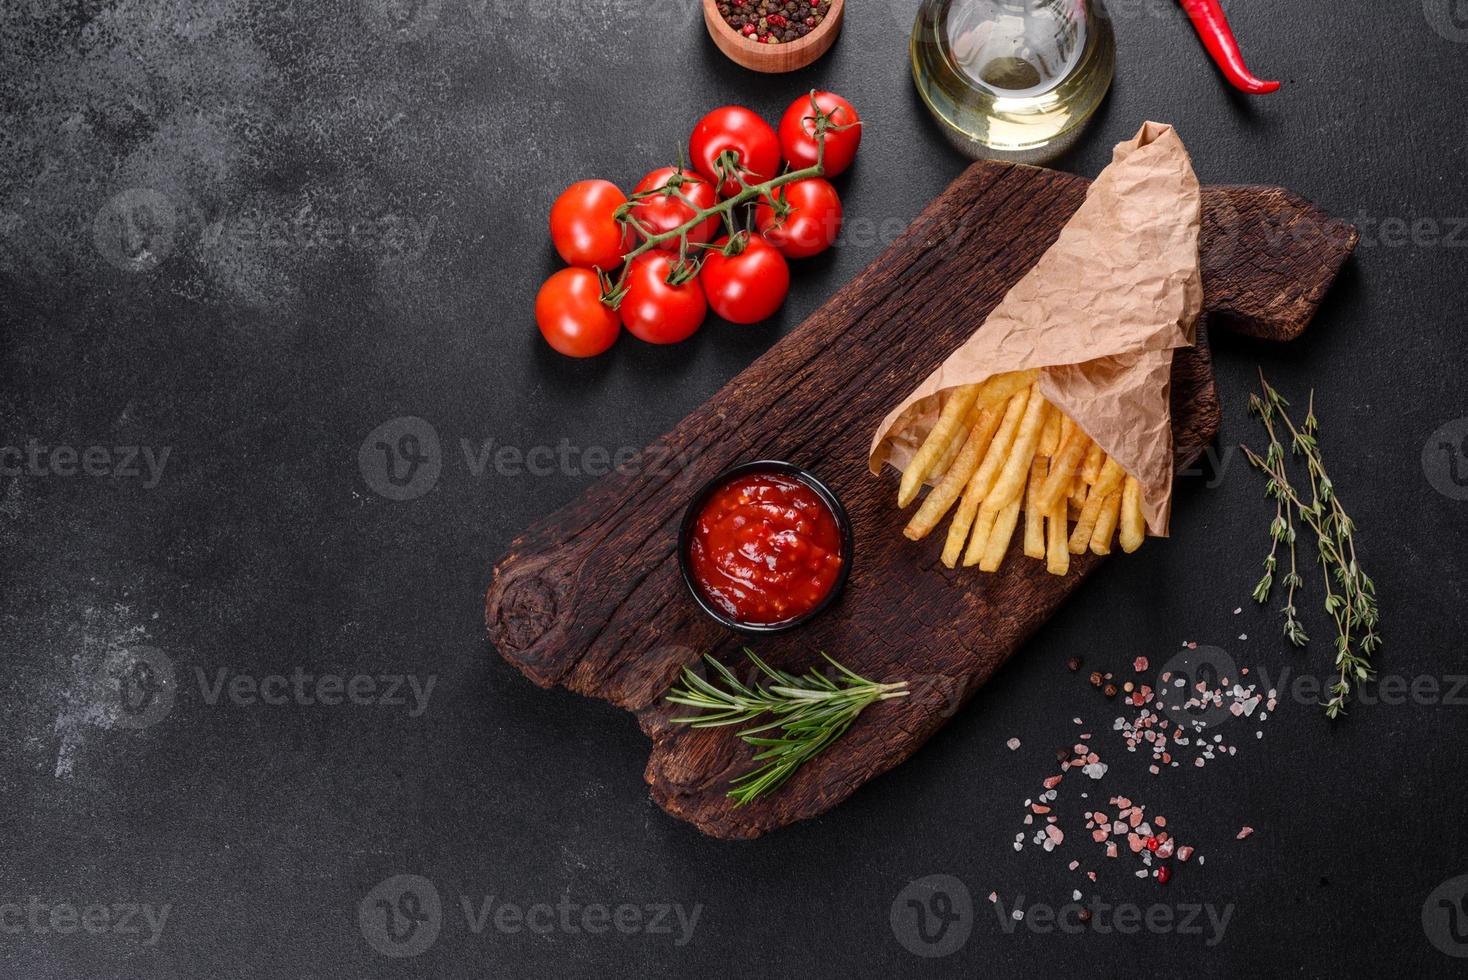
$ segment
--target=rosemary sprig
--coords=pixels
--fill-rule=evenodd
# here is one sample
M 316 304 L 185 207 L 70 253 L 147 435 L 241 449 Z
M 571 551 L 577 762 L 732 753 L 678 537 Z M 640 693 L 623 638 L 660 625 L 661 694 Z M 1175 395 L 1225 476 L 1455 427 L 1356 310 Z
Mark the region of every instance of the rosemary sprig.
M 802 765 L 838 739 L 865 708 L 876 701 L 907 696 L 907 682 L 878 683 L 859 676 L 823 653 L 838 673 L 840 683 L 813 669 L 801 676 L 774 669 L 747 648 L 743 652 L 773 683 L 748 686 L 711 655 L 703 658 L 723 682 L 723 689 L 684 667 L 680 686 L 674 686 L 666 696 L 668 702 L 702 709 L 709 713 L 671 719 L 675 722 L 701 728 L 747 723 L 769 716 L 769 720 L 738 733 L 743 740 L 758 749 L 753 760 L 764 764 L 734 779 L 729 795 L 739 807 L 778 788 Z M 779 736 L 764 734 L 780 728 Z
M 1295 605 L 1295 591 L 1303 585 L 1295 557 L 1296 517 L 1314 532 L 1325 592 L 1324 606 L 1336 626 L 1335 661 L 1337 677 L 1325 706 L 1327 716 L 1334 719 L 1343 713 L 1354 684 L 1372 679 L 1371 655 L 1381 646 L 1374 582 L 1361 570 L 1356 557 L 1353 523 L 1335 493 L 1334 486 L 1325 469 L 1318 445 L 1319 423 L 1313 409 L 1313 391 L 1302 426 L 1297 427 L 1287 413 L 1288 403 L 1260 374 L 1263 396 L 1250 394 L 1249 410 L 1261 419 L 1270 442 L 1263 459 L 1246 446 L 1242 447 L 1249 461 L 1267 476 L 1266 495 L 1276 501 L 1276 516 L 1270 526 L 1271 548 L 1264 562 L 1265 571 L 1252 596 L 1259 603 L 1268 601 L 1281 543 L 1288 544 L 1290 569 L 1284 579 L 1287 589 L 1284 634 L 1297 647 L 1308 641 Z M 1309 482 L 1309 503 L 1291 481 L 1276 421 L 1282 424 L 1289 437 L 1291 455 L 1303 457 Z

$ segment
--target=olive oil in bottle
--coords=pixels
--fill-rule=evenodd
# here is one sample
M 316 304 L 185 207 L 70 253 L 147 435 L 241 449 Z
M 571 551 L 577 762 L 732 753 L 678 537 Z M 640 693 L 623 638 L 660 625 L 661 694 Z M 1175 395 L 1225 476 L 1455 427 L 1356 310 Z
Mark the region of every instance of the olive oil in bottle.
M 1102 0 L 923 0 L 914 24 L 910 52 L 916 88 L 954 146 L 969 156 L 1039 164 L 1069 149 L 1109 89 L 1114 70 L 1116 40 Z

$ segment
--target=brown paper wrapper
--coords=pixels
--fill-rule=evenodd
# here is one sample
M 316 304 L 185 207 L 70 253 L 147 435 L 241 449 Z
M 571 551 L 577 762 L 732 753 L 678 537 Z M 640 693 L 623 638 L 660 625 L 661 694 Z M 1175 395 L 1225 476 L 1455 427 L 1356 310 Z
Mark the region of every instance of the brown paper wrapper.
M 1140 483 L 1147 526 L 1152 535 L 1168 534 L 1173 471 L 1169 393 L 1173 349 L 1192 345 L 1203 298 L 1199 265 L 1200 188 L 1184 146 L 1172 126 L 1147 121 L 1135 137 L 1116 146 L 1112 161 L 1089 187 L 1088 196 L 1038 263 L 1015 285 L 974 334 L 884 419 L 874 438 L 868 462 L 874 475 L 886 463 L 905 468 L 935 423 L 948 390 L 1010 371 L 1040 368 L 1040 390 Z

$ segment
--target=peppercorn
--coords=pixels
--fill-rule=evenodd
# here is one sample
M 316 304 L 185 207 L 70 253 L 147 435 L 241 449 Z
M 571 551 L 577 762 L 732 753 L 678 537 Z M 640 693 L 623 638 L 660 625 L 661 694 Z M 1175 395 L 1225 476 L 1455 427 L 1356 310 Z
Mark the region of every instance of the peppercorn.
M 1093 671 L 1090 675 L 1089 680 L 1092 686 L 1098 688 L 1102 686 L 1103 680 L 1101 673 L 1097 671 Z
M 829 0 L 719 0 L 716 7 L 724 20 L 736 31 L 760 43 L 783 43 L 796 40 L 806 35 L 823 21 L 829 5 Z M 749 29 L 750 25 L 755 28 L 752 34 Z
M 1165 884 L 1170 880 L 1171 874 L 1170 866 L 1165 865 L 1160 867 L 1157 873 L 1157 879 L 1160 884 Z
M 1118 692 L 1116 686 L 1113 684 L 1108 683 L 1103 690 L 1104 695 L 1109 698 L 1115 697 Z
M 1079 657 L 1072 657 L 1067 660 L 1066 665 L 1071 672 L 1074 672 L 1078 670 L 1081 663 Z
M 1092 913 L 1089 908 L 1083 907 L 1078 914 L 1079 921 L 1083 922 L 1089 922 L 1092 917 Z

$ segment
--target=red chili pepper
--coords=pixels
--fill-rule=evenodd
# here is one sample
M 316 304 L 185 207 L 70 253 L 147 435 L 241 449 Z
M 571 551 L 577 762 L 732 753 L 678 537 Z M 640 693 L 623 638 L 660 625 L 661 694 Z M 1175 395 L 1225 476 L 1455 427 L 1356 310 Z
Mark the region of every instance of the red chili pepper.
M 1218 0 L 1180 0 L 1181 5 L 1192 21 L 1210 55 L 1228 80 L 1238 89 L 1249 94 L 1268 94 L 1280 88 L 1280 82 L 1260 80 L 1249 71 L 1242 57 L 1237 43 Z

